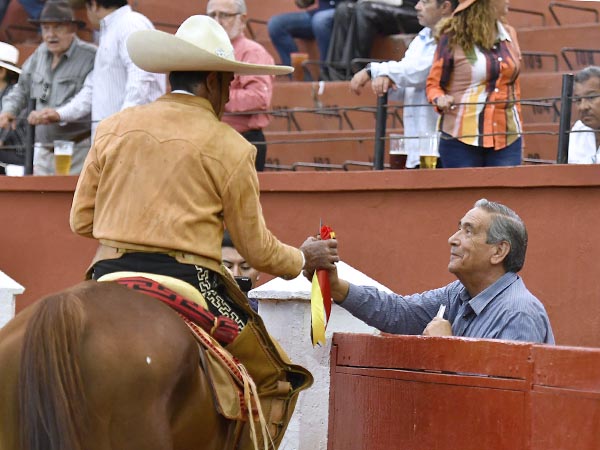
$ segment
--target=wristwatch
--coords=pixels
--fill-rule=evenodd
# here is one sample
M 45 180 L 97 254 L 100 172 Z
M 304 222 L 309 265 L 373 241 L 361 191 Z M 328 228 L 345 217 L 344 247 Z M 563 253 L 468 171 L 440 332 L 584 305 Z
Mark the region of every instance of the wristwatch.
M 370 78 L 372 79 L 371 64 L 372 63 L 368 63 L 365 67 L 364 69 Z

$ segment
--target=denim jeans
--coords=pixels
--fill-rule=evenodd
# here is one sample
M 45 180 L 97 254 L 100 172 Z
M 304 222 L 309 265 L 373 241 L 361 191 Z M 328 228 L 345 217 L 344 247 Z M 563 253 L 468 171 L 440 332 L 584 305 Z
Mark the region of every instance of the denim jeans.
M 40 15 L 46 1 L 38 0 L 19 0 L 19 2 L 27 13 L 30 19 L 34 19 L 35 20 L 39 19 Z
M 40 0 L 19 0 L 19 2 L 28 15 L 30 19 L 39 19 L 42 10 L 44 5 L 44 1 Z M 0 0 L 0 25 L 3 20 L 11 0 Z
M 295 12 L 282 14 L 274 16 L 268 21 L 268 30 L 270 38 L 278 53 L 282 64 L 287 65 L 291 64 L 290 54 L 299 50 L 293 38 L 308 39 L 316 39 L 320 55 L 322 61 L 326 58 L 332 31 L 333 23 L 333 16 L 336 9 L 330 9 L 307 12 Z
M 518 138 L 515 142 L 500 150 L 495 150 L 492 148 L 473 146 L 464 143 L 442 132 L 442 134 L 439 145 L 440 158 L 444 168 L 475 167 L 510 166 L 514 166 L 521 165 L 522 159 L 522 139 Z

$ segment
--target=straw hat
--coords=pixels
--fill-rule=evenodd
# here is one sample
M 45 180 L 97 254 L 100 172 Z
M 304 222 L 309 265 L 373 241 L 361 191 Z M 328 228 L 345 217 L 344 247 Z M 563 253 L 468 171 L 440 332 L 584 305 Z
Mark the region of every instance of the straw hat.
M 454 10 L 453 15 L 454 15 L 466 9 L 476 2 L 478 0 L 459 0 L 459 3 L 456 9 Z
M 4 42 L 0 42 L 0 66 L 7 69 L 19 74 L 21 73 L 21 69 L 16 65 L 18 61 L 19 55 L 19 50 L 14 46 Z
M 72 8 L 66 0 L 50 0 L 46 2 L 44 7 L 41 12 L 39 20 L 29 19 L 29 22 L 36 24 L 51 23 L 75 23 L 79 28 L 83 28 L 86 22 L 76 19 Z
M 148 72 L 163 73 L 175 71 L 215 71 L 257 75 L 281 75 L 293 72 L 293 68 L 288 66 L 262 65 L 235 61 L 234 51 L 226 31 L 214 20 L 208 16 L 194 15 L 185 20 L 174 35 L 157 30 L 142 30 L 134 32 L 127 38 L 127 47 L 130 57 L 137 66 Z

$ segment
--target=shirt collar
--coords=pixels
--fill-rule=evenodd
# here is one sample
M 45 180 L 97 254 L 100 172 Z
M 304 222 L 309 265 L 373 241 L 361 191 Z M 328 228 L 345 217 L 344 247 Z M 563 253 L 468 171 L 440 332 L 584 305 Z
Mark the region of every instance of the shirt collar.
M 428 27 L 424 27 L 418 34 L 421 40 L 427 40 L 432 38 L 432 29 Z
M 518 275 L 513 272 L 507 272 L 495 282 L 489 286 L 473 298 L 470 297 L 465 287 L 459 295 L 459 299 L 463 302 L 468 302 L 475 314 L 479 315 L 486 307 L 494 299 L 509 286 L 518 279 Z
M 507 41 L 512 42 L 512 40 L 510 35 L 501 21 L 497 21 L 497 25 L 498 31 L 497 40 L 500 41 Z
M 192 95 L 188 95 L 184 92 L 185 93 L 175 93 L 171 92 L 164 95 L 160 97 L 156 101 L 167 102 L 176 102 L 195 106 L 209 111 L 213 113 L 216 118 L 216 113 L 215 113 L 211 103 L 206 98 L 198 96 Z
M 121 17 L 126 14 L 132 11 L 131 6 L 125 5 L 117 9 L 107 15 L 100 21 L 101 27 L 105 28 L 116 21 Z
M 188 91 L 180 89 L 176 90 L 171 91 L 171 93 L 176 94 L 182 94 L 194 96 L 194 94 Z

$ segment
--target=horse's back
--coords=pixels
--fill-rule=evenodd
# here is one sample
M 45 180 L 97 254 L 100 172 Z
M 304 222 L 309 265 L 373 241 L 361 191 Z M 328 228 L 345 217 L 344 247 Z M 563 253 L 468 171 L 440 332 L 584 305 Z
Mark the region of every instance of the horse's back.
M 39 316 L 55 317 L 67 314 L 58 310 L 52 313 L 53 303 L 81 304 L 83 322 L 78 347 L 78 369 L 81 376 L 85 401 L 85 450 L 138 449 L 219 448 L 219 442 L 226 425 L 215 412 L 207 383 L 199 367 L 198 348 L 185 324 L 171 309 L 149 296 L 135 292 L 115 283 L 98 283 L 89 281 L 79 284 L 62 292 L 46 298 L 19 314 L 0 334 L 0 367 L 11 368 L 0 372 L 0 416 L 7 425 L 0 425 L 0 450 L 17 450 L 15 445 L 17 384 L 25 327 L 30 320 L 39 320 Z M 55 332 L 48 326 L 48 335 Z M 48 310 L 43 314 L 35 311 Z M 39 340 L 46 339 L 40 334 Z

